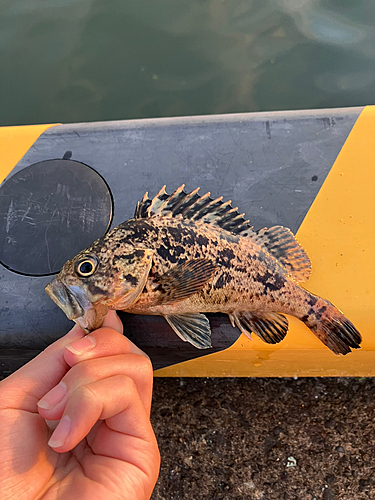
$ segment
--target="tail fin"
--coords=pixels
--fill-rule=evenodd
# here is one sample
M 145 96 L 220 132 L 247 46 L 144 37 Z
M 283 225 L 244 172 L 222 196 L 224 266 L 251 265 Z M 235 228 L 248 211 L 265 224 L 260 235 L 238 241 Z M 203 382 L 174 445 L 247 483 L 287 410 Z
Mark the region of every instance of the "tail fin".
M 346 355 L 353 349 L 358 349 L 362 340 L 361 336 L 353 324 L 331 303 L 321 298 L 317 298 L 317 300 L 310 310 L 308 315 L 304 316 L 302 320 L 323 343 L 332 351 L 336 354 L 341 354 Z

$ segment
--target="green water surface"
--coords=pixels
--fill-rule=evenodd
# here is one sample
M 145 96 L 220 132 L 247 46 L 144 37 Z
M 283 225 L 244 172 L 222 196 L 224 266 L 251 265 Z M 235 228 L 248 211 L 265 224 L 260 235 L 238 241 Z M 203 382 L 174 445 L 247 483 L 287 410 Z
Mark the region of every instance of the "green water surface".
M 111 120 L 152 117 L 362 105 L 375 103 L 375 0 L 74 0 L 0 0 L 0 125 Z

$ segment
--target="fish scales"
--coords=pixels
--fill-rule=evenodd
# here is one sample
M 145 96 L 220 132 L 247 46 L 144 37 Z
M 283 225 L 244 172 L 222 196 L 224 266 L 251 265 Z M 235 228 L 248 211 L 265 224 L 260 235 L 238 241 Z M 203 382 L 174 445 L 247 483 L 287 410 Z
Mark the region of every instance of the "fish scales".
M 101 325 L 108 308 L 122 310 L 136 314 L 163 315 L 180 338 L 200 348 L 211 347 L 209 322 L 203 313 L 227 313 L 233 325 L 238 327 L 242 333 L 250 337 L 252 332 L 268 343 L 279 343 L 287 333 L 288 323 L 283 314 L 290 314 L 303 321 L 324 344 L 337 354 L 347 354 L 353 348 L 360 348 L 361 336 L 352 323 L 330 302 L 309 292 L 300 286 L 299 282 L 306 280 L 310 272 L 310 261 L 290 231 L 280 226 L 255 232 L 238 212 L 220 198 L 213 200 L 207 194 L 199 198 L 196 190 L 186 194 L 181 187 L 168 197 L 164 188 L 150 201 L 146 195 L 137 206 L 134 218 L 126 221 L 105 235 L 64 265 L 62 271 L 45 289 L 66 314 L 88 332 Z
M 203 289 L 187 299 L 182 303 L 169 305 L 168 311 L 180 308 L 188 312 L 196 312 L 198 307 L 201 312 L 223 312 L 232 311 L 239 308 L 247 308 L 250 299 L 255 309 L 260 308 L 266 303 L 272 303 L 278 299 L 288 303 L 288 299 L 283 297 L 283 293 L 290 293 L 295 287 L 287 280 L 285 271 L 278 264 L 276 260 L 264 252 L 255 244 L 245 238 L 224 233 L 203 223 L 188 221 L 175 221 L 161 218 L 154 221 L 156 231 L 152 239 L 147 241 L 147 248 L 153 246 L 156 251 L 151 278 L 157 278 L 176 265 L 182 264 L 190 259 L 206 258 L 215 262 L 218 268 L 211 280 Z M 131 309 L 132 313 L 140 314 L 146 304 L 151 305 L 155 300 L 153 291 L 147 291 L 147 284 L 145 291 Z M 165 306 L 161 305 L 155 305 L 154 314 L 160 314 Z M 137 220 L 127 222 L 128 225 L 137 225 Z M 141 238 L 137 243 L 142 244 Z M 132 233 L 130 228 L 130 238 Z

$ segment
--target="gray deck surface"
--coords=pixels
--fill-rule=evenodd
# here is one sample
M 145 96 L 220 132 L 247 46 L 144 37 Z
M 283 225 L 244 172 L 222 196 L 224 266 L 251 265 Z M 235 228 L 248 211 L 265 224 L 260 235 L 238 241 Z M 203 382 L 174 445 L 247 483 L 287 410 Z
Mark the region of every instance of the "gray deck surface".
M 170 192 L 185 182 L 188 190 L 200 186 L 202 194 L 210 190 L 213 196 L 223 196 L 244 212 L 256 229 L 280 224 L 297 231 L 340 151 L 362 108 L 256 113 L 83 124 L 69 124 L 53 127 L 40 136 L 14 169 L 11 175 L 38 162 L 54 159 L 70 159 L 91 166 L 106 180 L 114 200 L 113 227 L 133 215 L 136 203 L 147 189 L 154 196 L 164 183 Z M 21 276 L 0 265 L 0 345 L 1 351 L 0 368 L 4 376 L 62 335 L 72 326 L 63 313 L 45 294 L 44 287 L 51 280 L 50 276 Z M 125 333 L 150 356 L 156 369 L 227 348 L 237 340 L 240 331 L 232 328 L 227 317 L 212 317 L 211 322 L 213 348 L 203 352 L 183 343 L 172 331 L 164 320 L 156 317 L 127 317 Z M 55 238 L 48 243 L 47 234 L 54 234 L 49 225 L 61 219 L 62 229 L 57 233 L 63 238 L 67 216 L 58 217 L 54 198 L 41 186 L 41 194 L 30 186 L 30 201 L 20 210 L 15 212 L 18 224 L 23 223 L 27 233 L 29 221 L 24 220 L 24 214 L 34 210 L 37 218 L 47 224 L 43 229 L 47 257 L 54 252 Z M 83 224 L 77 235 L 86 230 L 87 210 L 76 210 L 77 204 L 68 203 L 60 212 Z M 42 205 L 41 214 L 35 208 L 37 195 L 50 200 Z M 66 254 L 60 256 L 63 262 L 78 253 L 70 247 Z M 5 203 L 3 217 L 7 217 L 10 208 Z M 7 242 L 12 235 L 3 230 L 3 237 Z M 26 244 L 25 259 L 30 258 L 30 250 Z M 59 181 L 55 171 L 53 177 L 59 186 Z

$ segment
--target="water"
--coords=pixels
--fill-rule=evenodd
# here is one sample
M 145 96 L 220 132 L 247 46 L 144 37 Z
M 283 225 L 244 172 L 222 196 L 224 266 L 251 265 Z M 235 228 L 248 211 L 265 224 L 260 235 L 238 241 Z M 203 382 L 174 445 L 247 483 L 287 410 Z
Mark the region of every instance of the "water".
M 174 0 L 0 0 L 0 125 L 111 120 L 134 118 L 363 105 L 375 103 L 375 0 Z

